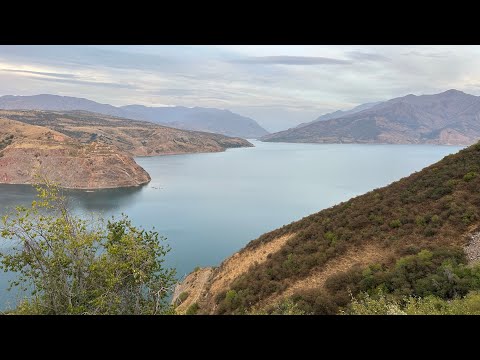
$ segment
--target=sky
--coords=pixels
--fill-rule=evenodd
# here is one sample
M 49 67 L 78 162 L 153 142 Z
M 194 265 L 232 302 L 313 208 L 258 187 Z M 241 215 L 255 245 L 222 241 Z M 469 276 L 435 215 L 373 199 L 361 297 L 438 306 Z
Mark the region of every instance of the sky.
M 97 46 L 0 46 L 0 95 L 24 95 L 51 94 L 80 97 L 117 106 L 132 104 L 151 106 L 167 106 L 172 105 L 210 107 L 226 109 L 252 118 L 269 131 L 279 131 L 314 119 L 323 114 L 338 110 L 347 110 L 360 104 L 386 100 L 412 93 L 417 95 L 438 93 L 453 88 L 475 95 L 480 95 L 480 46 L 388 46 L 358 45 L 344 46 L 256 45 L 126 46 Z

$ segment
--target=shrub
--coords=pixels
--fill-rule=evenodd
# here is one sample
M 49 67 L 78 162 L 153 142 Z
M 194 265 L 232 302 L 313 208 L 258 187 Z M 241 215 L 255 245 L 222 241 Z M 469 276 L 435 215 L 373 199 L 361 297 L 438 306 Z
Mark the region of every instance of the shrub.
M 426 237 L 432 237 L 436 234 L 436 230 L 430 226 L 429 226 L 424 230 L 423 235 Z
M 463 180 L 467 182 L 471 181 L 473 179 L 477 176 L 477 173 L 473 171 L 471 171 L 464 175 Z
M 389 224 L 390 227 L 393 228 L 399 228 L 402 224 L 402 222 L 400 220 L 396 219 L 397 220 L 392 220 Z
M 188 298 L 189 294 L 189 292 L 183 292 L 177 297 L 176 302 L 176 304 L 177 306 L 181 304 Z
M 200 308 L 198 304 L 196 302 L 189 306 L 189 307 L 186 311 L 186 315 L 196 315 L 198 311 Z
M 417 226 L 422 226 L 422 227 L 426 225 L 427 223 L 427 222 L 424 216 L 420 216 L 420 215 L 416 217 L 415 222 Z
M 422 298 L 409 296 L 399 300 L 382 294 L 379 296 L 371 297 L 367 294 L 362 294 L 353 300 L 350 306 L 345 310 L 340 312 L 343 314 L 366 315 L 480 315 L 480 293 L 473 291 L 464 297 L 448 301 L 442 299 L 434 296 L 429 296 Z
M 337 241 L 337 237 L 333 232 L 329 231 L 327 232 L 326 232 L 324 236 L 327 241 L 328 241 L 330 245 L 335 245 L 336 241 Z

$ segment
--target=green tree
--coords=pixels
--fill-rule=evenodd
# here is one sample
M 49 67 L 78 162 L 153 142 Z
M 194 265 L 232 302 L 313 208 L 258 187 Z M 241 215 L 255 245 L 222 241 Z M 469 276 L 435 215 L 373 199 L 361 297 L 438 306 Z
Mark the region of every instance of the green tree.
M 106 223 L 101 220 L 92 223 L 71 213 L 69 209 L 66 197 L 61 195 L 57 186 L 48 182 L 36 186 L 37 198 L 29 208 L 20 206 L 12 213 L 3 217 L 0 233 L 8 250 L 0 253 L 0 266 L 5 272 L 12 271 L 19 275 L 15 280 L 10 282 L 10 288 L 18 286 L 29 295 L 17 308 L 17 313 L 38 314 L 164 314 L 173 311 L 166 301 L 175 281 L 175 270 L 163 267 L 164 259 L 170 248 L 162 243 L 165 239 L 154 231 L 146 231 L 133 225 L 125 214 L 118 220 L 113 218 Z

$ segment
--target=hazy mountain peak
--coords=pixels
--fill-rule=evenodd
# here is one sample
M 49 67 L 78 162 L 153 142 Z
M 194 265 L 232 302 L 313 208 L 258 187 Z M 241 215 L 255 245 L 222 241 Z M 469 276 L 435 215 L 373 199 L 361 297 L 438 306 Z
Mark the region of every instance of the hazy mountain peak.
M 304 126 L 265 136 L 261 140 L 270 141 L 293 142 L 334 143 L 424 143 L 466 145 L 472 144 L 480 138 L 480 127 L 478 123 L 480 116 L 480 98 L 454 89 L 451 89 L 438 94 L 424 95 L 418 95 L 411 94 L 389 100 L 365 110 L 354 112 L 345 112 L 340 116 L 335 116 L 324 121 L 315 121 Z
M 102 104 L 88 99 L 48 94 L 41 94 L 32 96 L 16 96 L 8 95 L 0 97 L 0 109 L 11 110 L 38 110 L 71 111 L 79 110 L 131 119 L 148 121 L 182 129 L 202 131 L 246 138 L 257 138 L 269 133 L 264 129 L 253 119 L 239 115 L 225 109 L 176 106 L 168 106 L 150 107 L 136 104 L 117 107 L 107 104 Z
M 450 89 L 442 93 L 439 94 L 452 95 L 469 95 L 462 91 L 455 89 Z

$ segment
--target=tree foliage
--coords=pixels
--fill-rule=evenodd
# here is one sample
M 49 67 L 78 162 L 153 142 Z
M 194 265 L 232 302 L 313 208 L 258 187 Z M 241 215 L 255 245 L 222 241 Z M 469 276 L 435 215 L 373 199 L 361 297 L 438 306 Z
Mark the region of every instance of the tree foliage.
M 102 219 L 92 223 L 71 213 L 66 196 L 61 195 L 57 186 L 48 182 L 36 186 L 37 198 L 30 207 L 17 207 L 14 212 L 2 218 L 1 236 L 5 239 L 3 249 L 8 248 L 0 254 L 0 262 L 2 270 L 16 272 L 19 276 L 10 283 L 10 288 L 19 287 L 31 295 L 18 306 L 17 313 L 36 314 L 159 314 L 171 312 L 171 308 L 167 303 L 167 299 L 174 282 L 175 270 L 163 267 L 164 259 L 170 248 L 162 243 L 165 239 L 154 231 L 146 231 L 133 225 L 126 215 L 117 220 L 113 218 L 105 223 Z

